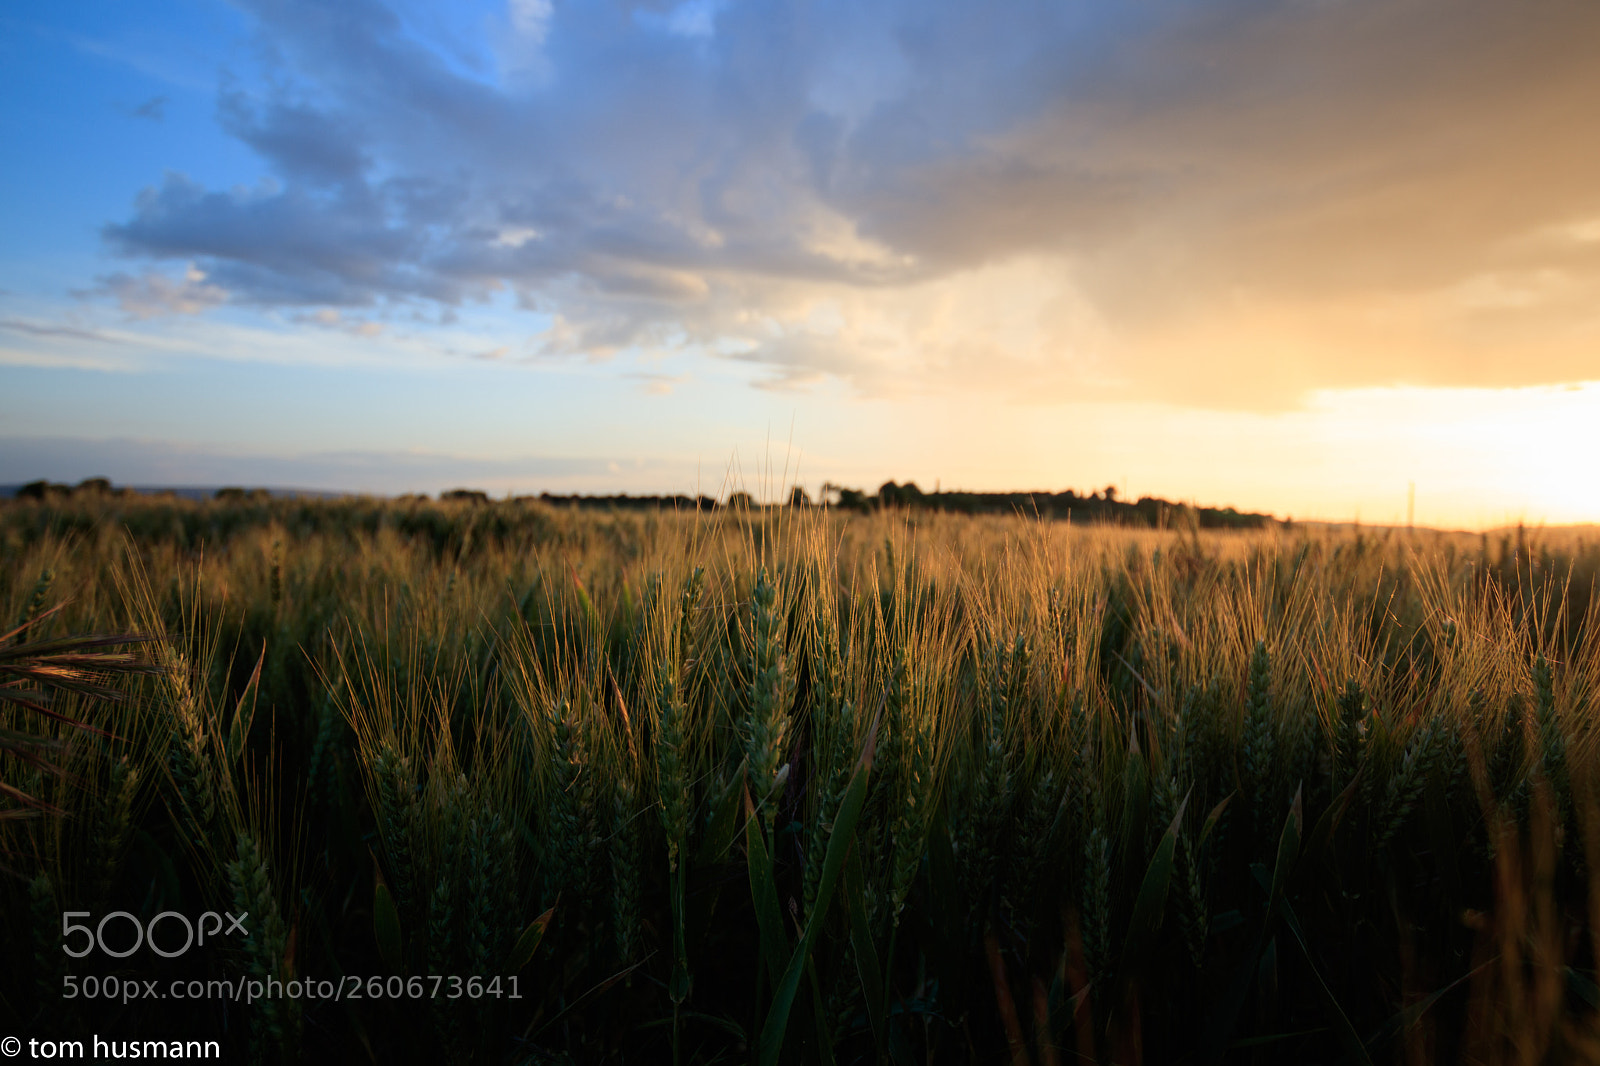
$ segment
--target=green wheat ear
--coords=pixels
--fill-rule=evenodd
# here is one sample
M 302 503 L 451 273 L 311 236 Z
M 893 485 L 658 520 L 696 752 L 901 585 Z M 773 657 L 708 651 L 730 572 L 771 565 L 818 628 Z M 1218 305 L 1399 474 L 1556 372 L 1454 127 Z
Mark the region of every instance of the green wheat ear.
M 777 814 L 777 805 L 789 770 L 783 761 L 795 685 L 791 663 L 783 645 L 780 627 L 784 621 L 778 602 L 778 591 L 762 568 L 752 591 L 752 645 L 748 661 L 748 717 L 746 725 L 746 760 L 752 788 L 770 839 Z
M 1334 793 L 1341 792 L 1359 769 L 1365 732 L 1362 724 L 1366 714 L 1366 696 L 1360 684 L 1353 679 L 1348 682 L 1337 703 L 1338 719 L 1335 732 L 1334 769 Z
M 1101 985 L 1110 975 L 1112 964 L 1111 952 L 1112 938 L 1112 850 L 1110 840 L 1100 819 L 1097 818 L 1085 842 L 1083 891 L 1082 900 L 1084 953 L 1094 984 Z
M 1274 816 L 1271 808 L 1276 770 L 1276 733 L 1273 702 L 1270 689 L 1271 661 L 1264 641 L 1257 641 L 1250 661 L 1244 727 L 1241 743 L 1245 782 L 1252 798 L 1252 806 L 1258 829 Z
M 130 765 L 127 756 L 122 756 L 112 764 L 107 788 L 103 795 L 97 818 L 93 851 L 99 863 L 95 897 L 102 902 L 108 900 L 132 829 L 135 801 L 141 778 L 138 769 Z
M 620 768 L 620 776 L 614 787 L 610 837 L 610 871 L 612 886 L 612 920 L 618 962 L 623 965 L 631 963 L 636 955 L 643 908 L 643 849 L 636 788 L 627 766 Z
M 679 698 L 670 666 L 663 663 L 657 670 L 658 707 L 656 751 L 660 820 L 667 840 L 669 873 L 676 871 L 687 844 L 690 825 L 692 799 L 685 758 L 683 720 L 686 710 Z
M 1568 765 L 1568 741 L 1557 711 L 1553 670 L 1547 658 L 1541 653 L 1536 658 L 1532 672 L 1535 691 L 1535 712 L 1540 744 L 1540 770 L 1555 789 L 1559 814 L 1565 818 L 1569 814 L 1572 804 L 1572 788 Z
M 281 541 L 275 541 L 272 547 L 269 582 L 269 603 L 274 615 L 278 612 L 282 599 L 283 585 L 282 569 L 283 565 L 283 549 Z
M 1400 832 L 1421 796 L 1439 749 L 1442 727 L 1439 718 L 1434 718 L 1414 735 L 1403 755 L 1399 772 L 1390 777 L 1386 788 L 1375 846 L 1381 850 Z
M 21 614 L 17 620 L 16 633 L 13 640 L 19 643 L 25 639 L 23 631 L 40 615 L 48 596 L 56 575 L 53 568 L 45 568 L 41 572 Z
M 225 870 L 235 912 L 251 915 L 250 934 L 240 946 L 246 958 L 250 975 L 264 982 L 270 977 L 284 982 L 292 977 L 288 962 L 288 934 L 281 915 L 266 859 L 252 834 L 240 832 L 237 837 L 235 859 L 226 865 Z M 251 1020 L 251 1028 L 259 1046 L 270 1043 L 287 1059 L 299 1045 L 300 1003 L 295 999 L 264 997 L 255 1004 Z

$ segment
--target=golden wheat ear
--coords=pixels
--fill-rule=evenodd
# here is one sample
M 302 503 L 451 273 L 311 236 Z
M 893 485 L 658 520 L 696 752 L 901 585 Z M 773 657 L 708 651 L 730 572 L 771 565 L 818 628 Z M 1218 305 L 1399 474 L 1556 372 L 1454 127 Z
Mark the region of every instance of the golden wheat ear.
M 48 639 L 27 639 L 26 632 L 67 605 L 63 603 L 42 612 L 34 613 L 11 631 L 0 635 L 0 706 L 10 705 L 81 731 L 109 738 L 112 733 L 55 709 L 56 698 L 64 692 L 89 700 L 119 702 L 125 693 L 110 682 L 121 677 L 159 672 L 159 667 L 131 653 L 102 650 L 147 642 L 154 638 L 137 634 L 114 635 L 97 634 Z M 35 769 L 54 776 L 64 776 L 63 771 L 40 754 L 62 748 L 61 739 L 29 729 L 0 729 L 0 751 Z M 26 817 L 28 811 L 59 815 L 59 809 L 9 783 L 0 780 L 0 792 L 23 806 L 0 811 L 0 818 Z

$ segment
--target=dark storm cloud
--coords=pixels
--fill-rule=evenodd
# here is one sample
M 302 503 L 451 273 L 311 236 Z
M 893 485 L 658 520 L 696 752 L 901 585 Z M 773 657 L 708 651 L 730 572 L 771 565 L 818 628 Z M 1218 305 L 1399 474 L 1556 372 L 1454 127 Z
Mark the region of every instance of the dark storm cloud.
M 107 239 L 126 254 L 191 259 L 237 300 L 266 304 L 452 303 L 509 283 L 525 304 L 563 316 L 548 349 L 606 351 L 671 335 L 706 343 L 733 335 L 782 382 L 877 373 L 871 352 L 791 328 L 797 292 L 895 295 L 1028 256 L 1052 259 L 1116 343 L 1124 380 L 1199 390 L 1221 370 L 1243 379 L 1290 351 L 1297 369 L 1255 375 L 1277 399 L 1309 386 L 1396 380 L 1516 384 L 1593 375 L 1600 246 L 1600 142 L 1592 128 L 1600 103 L 1600 7 L 1562 0 L 1514 5 L 1475 0 L 989 5 L 963 3 L 646 5 L 514 3 L 491 23 L 495 71 L 428 44 L 398 11 L 372 0 L 330 5 L 300 0 L 253 0 L 273 88 L 225 91 L 218 110 L 225 129 L 257 150 L 279 184 L 247 192 L 211 192 L 177 175 L 141 195 L 132 219 L 106 227 Z M 777 332 L 747 325 L 765 314 Z

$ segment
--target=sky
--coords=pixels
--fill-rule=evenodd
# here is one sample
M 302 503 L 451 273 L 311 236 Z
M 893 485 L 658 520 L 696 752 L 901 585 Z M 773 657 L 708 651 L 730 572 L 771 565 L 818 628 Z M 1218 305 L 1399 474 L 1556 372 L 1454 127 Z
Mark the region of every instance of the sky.
M 107 476 L 119 484 L 279 486 L 377 492 L 718 492 L 914 480 L 925 489 L 1100 489 L 1325 520 L 1401 521 L 1413 486 L 1417 523 L 1457 528 L 1600 521 L 1600 5 L 1582 0 L 1142 0 L 1138 3 L 769 0 L 469 0 L 11 1 L 0 10 L 0 483 Z

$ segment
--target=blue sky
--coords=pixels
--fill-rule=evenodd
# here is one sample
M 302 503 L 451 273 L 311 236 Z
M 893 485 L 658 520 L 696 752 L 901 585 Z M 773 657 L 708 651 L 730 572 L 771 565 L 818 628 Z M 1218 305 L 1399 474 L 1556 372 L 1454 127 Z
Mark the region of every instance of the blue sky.
M 105 475 L 130 483 L 252 483 L 395 492 L 471 484 L 497 491 L 717 491 L 731 478 L 778 494 L 786 477 L 872 486 L 889 477 L 975 489 L 1099 487 L 1321 517 L 1396 517 L 1414 480 L 1420 518 L 1451 525 L 1600 519 L 1600 401 L 1600 66 L 1600 17 L 1591 4 L 1398 1 L 1093 4 L 622 2 L 423 3 L 169 0 L 159 5 L 10 3 L 0 27 L 0 482 Z

